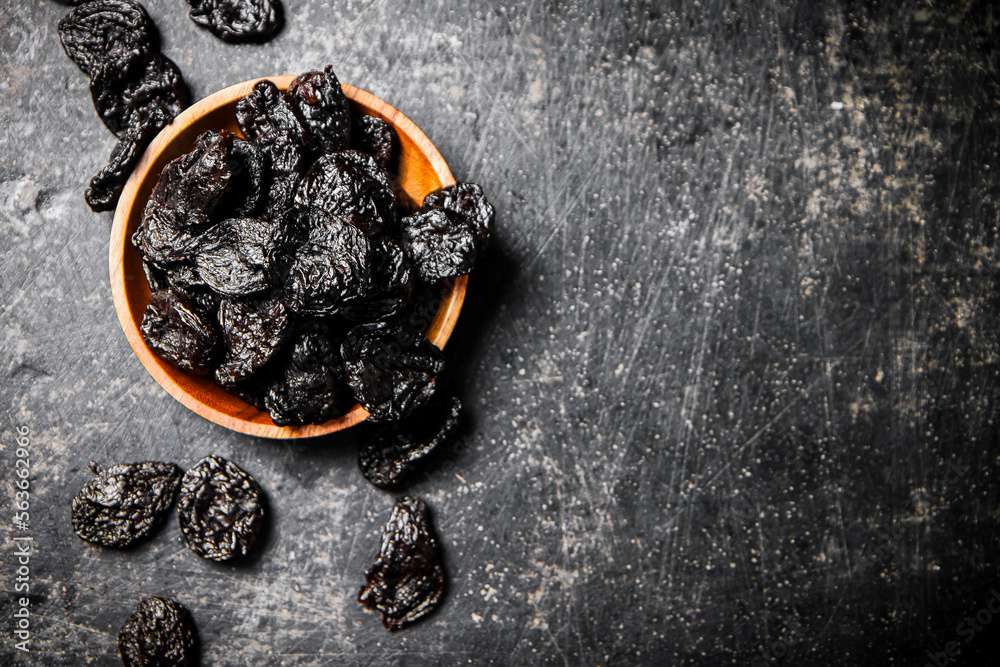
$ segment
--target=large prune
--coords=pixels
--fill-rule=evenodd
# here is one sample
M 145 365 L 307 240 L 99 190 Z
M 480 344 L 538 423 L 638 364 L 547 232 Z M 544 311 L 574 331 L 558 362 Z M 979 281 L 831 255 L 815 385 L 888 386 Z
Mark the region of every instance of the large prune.
M 110 547 L 123 548 L 129 547 L 149 537 L 164 521 L 176 495 L 181 476 L 181 468 L 171 463 L 144 462 L 114 465 L 104 471 L 95 463 L 91 463 L 90 469 L 96 476 L 74 497 L 72 505 L 72 526 L 77 535 L 85 541 Z
M 204 459 L 184 474 L 178 499 L 179 524 L 188 546 L 197 555 L 214 561 L 225 561 L 247 555 L 262 525 L 264 517 L 263 493 L 259 485 L 248 473 L 224 458 L 211 456 Z
M 266 41 L 276 34 L 282 26 L 282 14 L 279 0 L 187 0 L 191 8 L 189 16 L 193 22 L 208 29 L 219 38 L 230 43 Z
M 291 351 L 288 360 L 269 387 L 264 403 L 273 421 L 276 425 L 320 424 L 337 415 L 345 406 L 349 395 L 344 385 L 339 346 L 333 343 L 327 330 L 323 329 L 301 333 L 289 344 Z
M 309 225 L 305 240 L 295 248 L 284 284 L 294 309 L 298 312 L 313 314 L 335 314 L 344 305 L 361 298 L 368 292 L 371 282 L 369 253 L 370 249 L 368 240 L 358 228 L 342 219 L 317 210 L 308 216 Z
M 445 578 L 440 551 L 425 503 L 418 498 L 402 497 L 397 499 L 383 533 L 379 555 L 372 567 L 365 572 L 366 585 L 362 587 L 358 599 L 366 608 L 379 611 L 384 626 L 391 631 L 400 630 L 429 614 L 439 603 L 444 591 Z
M 197 632 L 189 612 L 180 603 L 168 598 L 151 597 L 142 599 L 132 614 L 118 633 L 118 645 L 124 667 L 197 667 L 199 660 L 199 650 Z
M 350 148 L 369 154 L 382 169 L 389 171 L 398 143 L 398 136 L 390 124 L 381 118 L 360 113 L 352 118 L 350 138 Z
M 358 151 L 347 150 L 323 156 L 308 170 L 295 195 L 295 206 L 303 210 L 321 210 L 333 215 L 345 217 L 368 236 L 378 236 L 383 229 L 391 230 L 395 221 L 395 197 L 385 171 L 377 165 L 372 157 Z
M 369 413 L 369 420 L 375 422 L 401 420 L 432 398 L 436 387 L 436 377 L 444 368 L 444 358 L 441 350 L 419 333 L 410 330 L 398 323 L 377 323 L 360 325 L 351 329 L 345 337 L 341 347 L 347 381 L 355 398 Z
M 485 196 L 481 187 L 473 183 L 457 183 L 453 185 L 440 188 L 428 194 L 424 199 L 422 208 L 426 210 L 441 208 L 465 216 L 471 225 L 475 235 L 477 251 L 481 253 L 487 248 L 494 227 L 495 209 Z
M 216 224 L 201 235 L 194 256 L 194 261 L 198 274 L 207 285 L 220 294 L 232 297 L 243 297 L 269 288 L 272 254 L 279 243 L 277 223 L 258 218 L 233 218 Z
M 389 318 L 398 314 L 407 304 L 413 289 L 414 278 L 410 263 L 396 242 L 386 235 L 371 241 L 371 285 L 364 299 L 348 304 L 340 313 L 349 319 L 359 322 L 371 322 Z
M 198 373 L 207 373 L 214 364 L 218 345 L 218 334 L 213 322 L 199 314 L 197 307 L 188 294 L 179 288 L 171 287 L 153 293 L 147 306 L 140 328 L 144 342 L 161 358 L 172 363 L 180 368 Z
M 170 59 L 160 53 L 153 53 L 143 60 L 136 59 L 123 66 L 118 63 L 105 61 L 94 66 L 91 76 L 90 89 L 95 109 L 108 129 L 120 137 L 130 128 L 139 127 L 149 124 L 152 113 L 163 112 L 167 124 L 189 104 L 189 93 L 180 71 Z
M 455 277 L 469 273 L 475 264 L 477 253 L 477 239 L 471 224 L 465 216 L 445 209 L 431 209 L 403 218 L 400 222 L 400 245 L 413 264 L 421 280 L 431 283 L 450 277 Z
M 312 71 L 299 75 L 289 86 L 286 95 L 292 107 L 296 109 L 308 128 L 314 140 L 323 152 L 330 153 L 348 148 L 351 130 L 351 116 L 349 106 L 339 81 L 333 71 L 332 66 L 327 66 L 324 71 Z
M 67 14 L 58 24 L 58 32 L 64 51 L 82 71 L 91 77 L 97 66 L 106 63 L 124 67 L 135 58 L 142 59 L 159 49 L 156 29 L 144 8 L 137 2 L 130 0 L 94 0 L 82 4 Z
M 276 295 L 270 295 L 254 301 L 222 301 L 219 307 L 218 316 L 226 348 L 225 358 L 215 372 L 215 378 L 223 386 L 234 385 L 243 381 L 257 372 L 274 356 L 286 341 L 291 332 L 292 318 L 284 302 Z
M 455 396 L 449 399 L 432 401 L 430 405 L 401 422 L 382 424 L 375 427 L 372 433 L 358 450 L 358 465 L 365 478 L 373 485 L 380 488 L 391 488 L 397 486 L 415 471 L 421 461 L 440 449 L 457 433 L 462 411 L 461 401 Z

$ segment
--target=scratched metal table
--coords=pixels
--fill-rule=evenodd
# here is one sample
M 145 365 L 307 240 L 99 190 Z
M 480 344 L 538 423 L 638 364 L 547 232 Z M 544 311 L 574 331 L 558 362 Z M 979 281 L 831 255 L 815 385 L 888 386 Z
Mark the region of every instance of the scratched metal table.
M 180 1 L 145 3 L 196 99 L 244 79 L 333 65 L 342 80 L 378 94 L 409 116 L 436 144 L 458 178 L 482 184 L 498 208 L 496 241 L 476 274 L 448 355 L 473 422 L 459 447 L 407 489 L 430 503 L 445 551 L 450 584 L 443 605 L 431 618 L 393 635 L 354 601 L 394 497 L 366 485 L 355 465 L 356 432 L 299 444 L 260 440 L 231 433 L 190 413 L 155 384 L 129 349 L 111 304 L 106 257 L 112 214 L 93 214 L 82 194 L 114 143 L 93 112 L 86 79 L 60 50 L 55 24 L 68 9 L 49 1 L 0 3 L 0 294 L 3 580 L 1 665 L 118 665 L 115 634 L 141 596 L 172 595 L 191 610 L 202 636 L 204 665 L 707 664 L 985 664 L 1000 605 L 998 467 L 998 200 L 1000 196 L 997 13 L 988 3 L 746 2 L 742 0 L 619 2 L 284 0 L 288 23 L 278 38 L 265 45 L 228 46 L 190 22 Z M 241 565 L 216 565 L 193 556 L 172 520 L 151 542 L 126 553 L 93 548 L 76 538 L 69 524 L 69 500 L 90 477 L 86 464 L 165 458 L 187 467 L 210 453 L 228 457 L 251 472 L 268 492 L 270 521 L 259 556 Z M 31 521 L 25 530 L 13 524 L 17 427 L 28 431 Z M 14 537 L 33 537 L 27 573 L 29 652 L 16 650 L 19 566 Z

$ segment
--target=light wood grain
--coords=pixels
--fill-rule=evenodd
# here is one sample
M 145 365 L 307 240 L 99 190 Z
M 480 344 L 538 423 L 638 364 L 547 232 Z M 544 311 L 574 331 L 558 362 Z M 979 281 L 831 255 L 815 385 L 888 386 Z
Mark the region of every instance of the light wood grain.
M 131 236 L 141 221 L 143 210 L 162 169 L 173 159 L 192 150 L 197 137 L 207 130 L 240 132 L 235 117 L 235 105 L 262 79 L 253 79 L 227 88 L 203 99 L 182 112 L 149 146 L 123 191 L 115 214 L 110 243 L 109 262 L 112 296 L 121 326 L 135 354 L 153 377 L 167 392 L 191 410 L 214 422 L 239 432 L 266 438 L 305 438 L 328 434 L 350 427 L 367 418 L 367 412 L 357 403 L 341 416 L 320 425 L 285 427 L 275 425 L 267 414 L 226 392 L 211 379 L 184 371 L 160 359 L 144 342 L 139 329 L 150 294 L 139 257 L 131 242 Z M 394 127 L 400 139 L 400 153 L 396 185 L 413 201 L 420 202 L 429 191 L 455 182 L 444 159 L 423 132 L 403 114 L 371 93 L 343 84 L 344 92 L 355 109 L 384 119 Z M 439 347 L 444 348 L 456 324 L 465 296 L 467 276 L 445 282 L 440 308 L 426 335 Z M 268 78 L 284 91 L 296 77 L 288 75 Z

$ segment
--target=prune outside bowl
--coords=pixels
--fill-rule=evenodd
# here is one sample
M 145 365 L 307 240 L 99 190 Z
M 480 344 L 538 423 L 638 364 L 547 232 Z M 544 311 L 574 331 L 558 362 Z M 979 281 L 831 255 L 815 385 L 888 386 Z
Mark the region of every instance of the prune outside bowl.
M 279 439 L 316 437 L 345 429 L 366 419 L 368 413 L 357 403 L 342 415 L 319 425 L 276 426 L 268 415 L 223 390 L 210 376 L 197 375 L 178 368 L 155 355 L 143 340 L 139 329 L 151 293 L 139 257 L 131 242 L 131 236 L 141 221 L 144 208 L 162 170 L 171 160 L 192 150 L 197 137 L 207 130 L 240 132 L 235 117 L 236 104 L 262 79 L 253 79 L 227 88 L 204 98 L 181 113 L 151 143 L 123 190 L 115 213 L 110 243 L 110 278 L 113 300 L 120 323 L 134 352 L 150 374 L 170 395 L 201 416 L 230 429 L 254 436 Z M 397 194 L 403 193 L 418 204 L 429 191 L 455 182 L 442 156 L 419 128 L 396 109 L 366 91 L 344 84 L 343 89 L 354 110 L 383 118 L 393 126 L 399 137 L 399 157 L 395 182 Z M 425 335 L 442 349 L 454 329 L 465 297 L 467 276 L 444 282 L 439 310 Z M 296 77 L 290 75 L 266 77 L 284 91 Z

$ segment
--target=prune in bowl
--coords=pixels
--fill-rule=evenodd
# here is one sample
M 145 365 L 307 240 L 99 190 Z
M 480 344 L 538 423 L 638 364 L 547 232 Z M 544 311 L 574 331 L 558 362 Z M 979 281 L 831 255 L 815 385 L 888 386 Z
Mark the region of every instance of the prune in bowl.
M 164 167 L 174 159 L 191 152 L 203 132 L 227 130 L 242 137 L 236 116 L 237 104 L 263 79 L 254 79 L 230 87 L 209 96 L 185 110 L 152 142 L 125 187 L 116 210 L 110 245 L 110 275 L 113 299 L 120 323 L 133 350 L 156 381 L 177 400 L 205 418 L 234 430 L 259 437 L 280 438 L 310 437 L 332 433 L 363 421 L 368 413 L 357 403 L 339 415 L 323 423 L 297 426 L 278 426 L 268 413 L 228 392 L 205 373 L 181 368 L 162 359 L 143 340 L 141 326 L 151 294 L 141 258 L 130 240 L 143 218 L 143 212 Z M 428 193 L 455 183 L 447 164 L 422 131 L 397 110 L 372 94 L 345 84 L 343 90 L 355 115 L 363 114 L 384 120 L 395 130 L 399 140 L 397 158 L 393 168 L 393 186 L 397 200 L 420 203 Z M 426 333 L 427 339 L 442 349 L 454 329 L 465 296 L 467 275 L 442 281 L 440 306 Z M 265 77 L 285 92 L 296 76 Z

